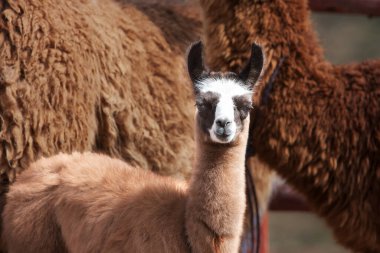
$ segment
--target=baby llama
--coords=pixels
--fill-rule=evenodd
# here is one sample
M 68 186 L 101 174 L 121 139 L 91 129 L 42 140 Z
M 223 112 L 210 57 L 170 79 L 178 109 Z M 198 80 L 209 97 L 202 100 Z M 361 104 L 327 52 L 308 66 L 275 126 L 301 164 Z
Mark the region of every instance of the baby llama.
M 248 136 L 252 89 L 261 74 L 263 65 L 263 54 L 261 48 L 254 44 L 249 62 L 240 74 L 229 73 L 209 72 L 204 66 L 202 54 L 202 44 L 199 42 L 192 45 L 188 55 L 188 69 L 192 81 L 196 104 L 195 127 L 196 153 L 192 178 L 188 186 L 184 183 L 173 179 L 159 176 L 149 171 L 137 170 L 124 162 L 100 154 L 88 153 L 61 154 L 48 158 L 41 159 L 31 165 L 10 188 L 3 216 L 4 223 L 3 238 L 9 253 L 46 252 L 70 252 L 74 253 L 111 252 L 222 252 L 231 253 L 238 252 L 242 230 L 245 207 L 245 153 Z

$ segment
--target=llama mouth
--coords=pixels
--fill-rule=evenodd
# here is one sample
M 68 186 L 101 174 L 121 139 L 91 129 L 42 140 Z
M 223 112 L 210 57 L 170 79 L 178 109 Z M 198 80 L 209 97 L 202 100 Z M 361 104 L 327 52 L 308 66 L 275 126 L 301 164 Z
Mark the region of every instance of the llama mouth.
M 231 134 L 227 134 L 223 133 L 224 134 L 217 134 L 216 132 L 216 136 L 221 139 L 227 139 L 230 135 L 231 137 Z
M 223 134 L 219 134 L 215 132 L 215 137 L 217 138 L 218 142 L 223 143 L 228 143 L 232 141 L 233 137 L 233 135 L 232 134 L 228 134 L 224 133 Z

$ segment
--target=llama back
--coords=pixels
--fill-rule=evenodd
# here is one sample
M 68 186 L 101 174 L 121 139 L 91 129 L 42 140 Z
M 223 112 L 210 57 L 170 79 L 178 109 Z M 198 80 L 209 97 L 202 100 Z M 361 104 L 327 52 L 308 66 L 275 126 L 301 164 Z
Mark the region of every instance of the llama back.
M 62 239 L 59 227 L 55 219 L 53 199 L 54 197 L 53 193 L 59 184 L 58 170 L 61 169 L 64 161 L 63 157 L 58 157 L 61 159 L 56 159 L 53 164 L 51 160 L 43 159 L 31 165 L 31 169 L 26 172 L 18 179 L 17 183 L 10 187 L 10 191 L 7 195 L 7 203 L 2 214 L 3 223 L 2 234 L 2 240 L 9 252 L 23 252 L 27 249 L 31 252 L 39 252 L 43 253 L 54 252 L 67 252 Z M 22 238 L 22 240 L 17 239 Z
M 184 196 L 186 190 L 183 184 L 134 168 L 119 160 L 102 155 L 88 153 L 82 154 L 75 153 L 71 156 L 61 154 L 48 159 L 42 159 L 33 164 L 25 173 L 21 174 L 16 183 L 11 186 L 3 216 L 4 220 L 4 229 L 3 238 L 7 243 L 9 252 L 25 252 L 30 249 L 30 252 L 56 252 L 57 248 L 66 253 L 65 244 L 70 252 L 186 252 L 184 224 Z M 22 245 L 14 239 L 23 238 Z

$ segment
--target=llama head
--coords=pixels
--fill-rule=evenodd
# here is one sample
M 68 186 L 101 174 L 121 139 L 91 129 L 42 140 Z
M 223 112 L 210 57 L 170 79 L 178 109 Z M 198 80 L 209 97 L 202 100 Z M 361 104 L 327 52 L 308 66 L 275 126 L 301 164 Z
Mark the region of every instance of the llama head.
M 204 64 L 203 57 L 203 47 L 202 42 L 197 42 L 190 47 L 188 55 L 188 70 L 192 82 L 196 103 L 196 118 L 199 128 L 202 132 L 202 135 L 212 142 L 217 143 L 230 143 L 237 139 L 237 137 L 249 120 L 247 120 L 252 106 L 252 97 L 253 89 L 259 78 L 263 68 L 264 58 L 261 47 L 256 44 L 252 45 L 251 56 L 245 68 L 238 74 L 230 72 L 212 72 L 208 71 Z

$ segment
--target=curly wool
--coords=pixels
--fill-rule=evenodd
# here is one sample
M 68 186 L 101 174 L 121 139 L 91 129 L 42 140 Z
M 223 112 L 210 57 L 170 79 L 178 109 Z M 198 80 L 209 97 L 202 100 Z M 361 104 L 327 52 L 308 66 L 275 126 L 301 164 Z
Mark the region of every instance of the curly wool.
M 380 252 L 380 216 L 380 123 L 380 61 L 369 61 L 339 66 L 335 66 L 324 59 L 322 50 L 310 24 L 309 12 L 306 0 L 298 1 L 270 0 L 265 1 L 241 0 L 234 1 L 218 0 L 200 0 L 204 12 L 207 58 L 210 65 L 216 68 L 227 69 L 237 69 L 248 58 L 250 42 L 256 41 L 264 47 L 267 57 L 267 69 L 262 82 L 266 83 L 282 57 L 286 58 L 273 85 L 267 104 L 260 104 L 260 93 L 266 88 L 263 84 L 255 99 L 258 105 L 252 118 L 253 146 L 257 153 L 257 161 L 263 161 L 284 177 L 297 189 L 305 194 L 315 209 L 331 226 L 338 241 L 355 252 Z
M 191 155 L 193 151 L 192 127 L 193 111 L 190 85 L 185 67 L 184 56 L 187 45 L 198 38 L 201 23 L 192 17 L 159 5 L 119 3 L 111 0 L 100 1 L 18 0 L 0 0 L 0 172 L 12 182 L 17 174 L 39 157 L 64 152 L 95 150 L 122 158 L 134 165 L 166 175 L 188 176 L 191 165 Z

